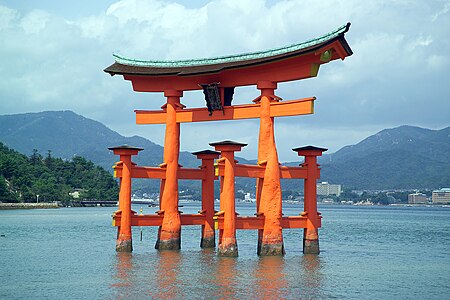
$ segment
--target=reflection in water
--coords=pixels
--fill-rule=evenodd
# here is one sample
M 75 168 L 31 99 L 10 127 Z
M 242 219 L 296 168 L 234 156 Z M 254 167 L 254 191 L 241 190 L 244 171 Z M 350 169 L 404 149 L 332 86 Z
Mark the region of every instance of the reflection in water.
M 132 277 L 133 269 L 133 258 L 131 253 L 121 252 L 117 252 L 116 258 L 115 273 L 114 271 L 113 276 L 115 283 L 111 286 L 116 289 L 118 299 L 125 299 L 132 295 L 132 288 L 134 281 Z
M 237 259 L 232 257 L 218 257 L 215 269 L 216 272 L 214 285 L 217 287 L 217 295 L 220 295 L 220 299 L 235 299 L 237 291 L 236 289 L 238 283 L 239 273 L 236 268 Z
M 301 257 L 301 265 L 304 276 L 303 277 L 303 289 L 302 293 L 309 298 L 324 298 L 323 284 L 322 263 L 319 255 L 308 254 Z
M 206 248 L 200 250 L 198 259 L 198 263 L 202 264 L 208 269 L 213 267 L 216 265 L 218 257 L 217 258 L 217 253 L 215 248 Z
M 180 251 L 159 251 L 157 257 L 157 269 L 152 272 L 148 272 L 150 276 L 156 276 L 156 283 L 157 287 L 156 290 L 149 290 L 148 293 L 149 295 L 154 296 L 159 299 L 172 299 L 181 297 L 183 292 L 179 289 L 183 286 L 178 277 L 179 273 L 182 271 L 181 260 L 181 255 Z
M 117 253 L 112 277 L 113 281 L 111 298 L 122 299 L 148 298 L 159 299 L 180 299 L 184 298 L 205 299 L 217 298 L 222 299 L 308 299 L 327 298 L 333 295 L 333 291 L 325 289 L 324 261 L 318 255 L 305 255 L 290 257 L 272 257 L 238 258 L 218 257 L 215 249 L 194 252 L 170 251 L 158 251 L 148 254 Z
M 256 266 L 253 271 L 253 275 L 256 281 L 255 287 L 254 294 L 257 298 L 268 299 L 273 299 L 275 298 L 280 299 L 284 298 L 288 295 L 286 290 L 287 284 L 285 270 L 285 260 L 281 257 L 274 257 L 268 256 L 266 257 L 260 257 Z

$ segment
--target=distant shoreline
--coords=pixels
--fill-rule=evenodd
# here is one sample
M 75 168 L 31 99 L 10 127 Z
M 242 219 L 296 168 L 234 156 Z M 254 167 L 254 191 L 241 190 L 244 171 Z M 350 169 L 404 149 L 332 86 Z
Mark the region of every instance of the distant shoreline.
M 0 210 L 19 209 L 54 209 L 59 208 L 59 205 L 56 203 L 0 203 Z

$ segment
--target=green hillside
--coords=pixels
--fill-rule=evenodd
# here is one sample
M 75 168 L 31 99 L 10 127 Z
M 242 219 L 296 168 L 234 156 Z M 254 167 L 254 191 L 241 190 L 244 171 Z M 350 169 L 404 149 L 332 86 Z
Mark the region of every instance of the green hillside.
M 322 169 L 322 181 L 343 185 L 347 188 L 362 189 L 405 189 L 438 188 L 450 185 L 450 127 L 437 130 L 408 126 L 401 126 L 383 130 L 354 145 L 345 146 L 335 153 L 325 155 L 319 158 Z M 119 158 L 106 148 L 124 144 L 145 148 L 132 160 L 139 165 L 156 166 L 163 162 L 163 147 L 141 137 L 125 137 L 98 122 L 68 111 L 55 111 L 51 112 L 30 113 L 11 115 L 0 115 L 0 141 L 9 147 L 29 156 L 35 148 L 41 153 L 51 150 L 54 157 L 70 160 L 80 155 L 111 172 L 111 167 Z M 133 191 L 139 194 L 159 191 L 159 180 L 134 179 L 133 184 Z M 180 154 L 180 164 L 186 167 L 197 167 L 200 163 L 191 153 L 183 151 Z M 240 178 L 236 180 L 237 188 L 247 191 L 254 191 L 255 179 Z M 302 190 L 303 184 L 302 180 L 283 180 L 282 185 L 285 190 Z M 200 188 L 200 182 L 180 180 L 180 190 Z M 250 163 L 242 158 L 237 159 L 242 163 Z M 200 150 L 207 149 L 209 145 L 205 145 Z M 299 165 L 298 161 L 288 165 Z
M 438 188 L 450 186 L 450 127 L 437 130 L 433 130 L 410 126 L 401 126 L 396 128 L 386 129 L 365 139 L 358 144 L 344 147 L 335 153 L 327 156 L 322 161 L 322 180 L 345 185 L 350 188 L 379 190 L 386 189 L 409 189 Z
M 125 137 L 110 129 L 101 123 L 84 117 L 71 111 L 58 111 L 50 112 L 42 112 L 0 116 L 0 141 L 23 154 L 31 155 L 34 148 L 42 153 L 52 150 L 52 156 L 70 160 L 74 156 L 81 156 L 108 170 L 119 159 L 106 148 L 126 144 L 141 147 L 145 149 L 135 158 L 137 163 L 141 164 L 141 160 L 147 165 L 159 165 L 162 161 L 163 147 L 141 137 Z
M 325 164 L 322 165 L 322 180 L 342 184 L 349 188 L 360 189 L 378 190 L 393 189 L 415 189 L 438 188 L 450 185 L 450 168 L 448 164 L 425 157 L 411 151 L 401 150 L 388 150 L 372 153 L 366 156 L 356 158 L 343 163 Z
M 66 161 L 60 158 L 53 158 L 49 151 L 45 158 L 36 150 L 28 157 L 16 151 L 11 149 L 0 143 L 0 201 L 5 202 L 43 202 L 60 201 L 64 202 L 73 200 L 73 197 L 68 194 L 76 190 L 81 191 L 80 198 L 84 199 L 107 200 L 114 200 L 118 199 L 118 184 L 109 172 L 80 156 L 74 156 L 70 161 Z
M 103 124 L 94 120 L 86 118 L 71 111 L 45 111 L 47 112 L 16 114 L 12 115 L 0 115 L 0 141 L 6 145 L 26 155 L 31 155 L 34 148 L 41 153 L 47 153 L 48 149 L 52 151 L 52 156 L 70 160 L 75 156 L 82 156 L 112 173 L 112 167 L 118 158 L 107 148 L 125 144 L 145 148 L 137 156 L 133 157 L 133 161 L 142 166 L 157 166 L 163 162 L 163 147 L 149 140 L 139 136 L 125 137 L 107 127 Z M 133 184 L 133 190 L 140 193 L 145 192 L 158 192 L 160 187 L 160 180 L 154 180 L 134 179 Z M 180 164 L 186 167 L 196 168 L 201 162 L 189 152 L 180 151 Z M 200 185 L 199 181 L 181 180 L 179 189 L 198 189 Z M 208 144 L 198 150 L 209 149 Z M 248 162 L 244 159 L 238 158 L 243 163 Z

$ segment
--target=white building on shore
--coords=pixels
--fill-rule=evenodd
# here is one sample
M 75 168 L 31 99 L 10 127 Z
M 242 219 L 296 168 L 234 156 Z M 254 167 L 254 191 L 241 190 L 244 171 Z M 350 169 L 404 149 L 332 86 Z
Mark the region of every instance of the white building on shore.
M 317 195 L 326 196 L 334 195 L 339 197 L 342 192 L 342 186 L 340 185 L 334 184 L 330 184 L 327 182 L 322 182 L 317 184 Z
M 425 194 L 421 193 L 414 193 L 408 195 L 408 204 L 428 204 L 428 200 Z
M 450 188 L 441 188 L 443 189 L 433 191 L 432 194 L 432 203 L 435 204 L 450 204 Z

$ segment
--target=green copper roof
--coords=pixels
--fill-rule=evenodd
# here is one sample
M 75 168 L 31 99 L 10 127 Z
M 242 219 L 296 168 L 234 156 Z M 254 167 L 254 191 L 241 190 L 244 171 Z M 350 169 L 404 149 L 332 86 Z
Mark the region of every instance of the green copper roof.
M 209 58 L 182 60 L 169 60 L 165 61 L 161 60 L 142 60 L 126 58 L 117 54 L 113 54 L 116 63 L 132 66 L 161 68 L 184 67 L 219 64 L 226 63 L 257 59 L 279 55 L 303 49 L 314 46 L 334 38 L 348 31 L 350 23 L 342 26 L 335 30 L 325 35 L 308 41 L 279 48 L 242 54 Z

